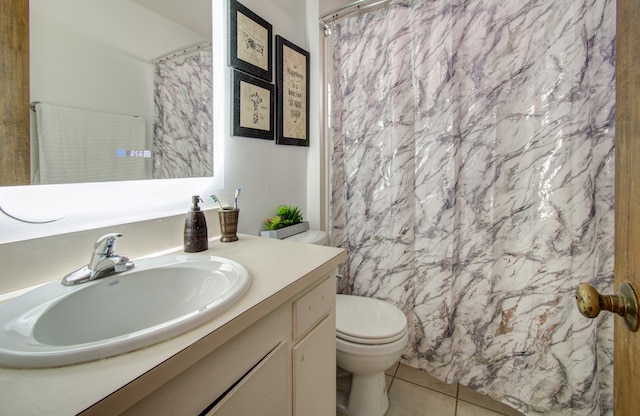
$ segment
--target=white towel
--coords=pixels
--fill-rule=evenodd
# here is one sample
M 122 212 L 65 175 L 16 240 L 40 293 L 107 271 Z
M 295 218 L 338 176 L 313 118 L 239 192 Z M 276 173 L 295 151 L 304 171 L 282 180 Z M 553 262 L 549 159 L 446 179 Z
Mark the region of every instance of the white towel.
M 34 183 L 51 184 L 145 179 L 150 177 L 151 165 L 151 152 L 146 146 L 144 118 L 90 111 L 42 103 L 37 103 L 36 108 L 36 138 L 38 142 L 34 147 L 38 149 L 39 166 L 35 170 Z

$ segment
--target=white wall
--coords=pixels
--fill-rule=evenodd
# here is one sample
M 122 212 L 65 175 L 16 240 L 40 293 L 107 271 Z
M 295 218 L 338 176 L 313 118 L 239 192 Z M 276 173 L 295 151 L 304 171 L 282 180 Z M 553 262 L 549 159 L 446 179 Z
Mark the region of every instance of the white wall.
M 222 198 L 228 200 L 232 199 L 234 189 L 238 187 L 242 188 L 240 221 L 242 229 L 248 233 L 257 234 L 264 219 L 273 215 L 278 206 L 283 204 L 298 205 L 308 219 L 307 198 L 307 159 L 309 155 L 309 149 L 304 147 L 276 145 L 274 141 L 237 137 L 227 137 L 225 144 L 225 191 Z M 273 61 L 273 80 L 275 84 L 275 35 L 280 35 L 304 49 L 309 50 L 305 12 L 305 2 L 297 0 L 273 0 L 266 2 L 262 0 L 244 0 L 240 2 L 272 25 L 274 38 Z M 311 134 L 311 143 L 318 140 L 318 133 L 312 129 Z M 225 122 L 229 123 L 232 114 L 228 113 Z M 318 97 L 311 95 L 311 102 L 316 102 Z M 228 89 L 224 96 L 231 96 Z M 229 80 L 231 71 L 227 68 Z M 226 82 L 228 88 L 231 82 Z M 231 129 L 226 127 L 227 133 Z
M 190 195 L 197 193 L 205 197 L 205 208 L 215 207 L 207 195 L 214 192 L 225 202 L 231 201 L 235 187 L 241 187 L 239 230 L 244 233 L 257 234 L 265 218 L 272 215 L 279 204 L 297 204 L 313 223 L 318 224 L 317 207 L 313 207 L 312 214 L 308 214 L 307 200 L 318 200 L 307 195 L 308 178 L 319 174 L 308 175 L 307 167 L 313 164 L 313 170 L 318 167 L 318 90 L 312 87 L 310 92 L 312 117 L 311 148 L 288 146 L 277 146 L 271 141 L 229 136 L 229 106 L 221 105 L 218 109 L 223 124 L 219 136 L 224 136 L 224 183 L 218 186 L 214 180 L 187 180 L 123 182 L 88 184 L 83 186 L 57 185 L 0 188 L 0 207 L 4 201 L 17 201 L 35 208 L 36 212 L 65 211 L 64 219 L 46 224 L 29 224 L 20 222 L 0 214 L 0 293 L 46 281 L 61 278 L 61 274 L 86 263 L 94 240 L 106 231 L 121 231 L 125 233 L 118 247 L 121 254 L 136 256 L 181 244 L 181 216 L 190 206 Z M 317 43 L 309 44 L 309 31 L 317 35 L 317 20 L 309 30 L 306 2 L 298 0 L 245 0 L 241 2 L 273 25 L 274 35 L 279 34 L 294 43 L 310 51 L 313 68 L 317 53 Z M 214 20 L 214 39 L 226 41 L 226 14 Z M 229 102 L 229 73 L 225 60 L 223 73 L 224 101 Z M 214 210 L 208 213 L 210 236 L 219 234 Z M 221 8 L 223 2 L 213 1 L 214 11 Z M 317 0 L 310 0 L 316 6 L 310 13 L 317 14 Z M 315 188 L 310 191 L 314 194 L 318 192 L 315 180 L 311 180 Z M 47 266 L 35 269 L 34 263 Z M 83 251 L 76 247 L 87 247 Z
M 332 11 L 344 6 L 351 4 L 355 2 L 355 0 L 320 0 L 319 11 L 321 15 Z
M 320 35 L 319 14 L 319 0 L 306 0 L 307 46 L 311 52 L 310 61 L 310 83 L 311 95 L 309 123 L 312 134 L 307 162 L 307 216 L 310 220 L 311 228 L 327 230 L 326 216 L 328 202 L 325 196 L 325 138 L 322 132 L 322 121 L 324 117 L 322 110 L 323 106 L 322 101 L 324 87 L 321 75 L 323 66 L 322 53 L 322 44 L 323 40 Z

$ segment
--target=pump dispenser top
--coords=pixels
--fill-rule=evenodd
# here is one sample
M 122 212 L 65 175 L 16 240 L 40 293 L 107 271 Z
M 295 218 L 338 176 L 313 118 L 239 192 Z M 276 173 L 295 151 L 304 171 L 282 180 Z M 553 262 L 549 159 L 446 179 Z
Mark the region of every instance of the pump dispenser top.
M 192 198 L 192 204 L 191 211 L 200 211 L 199 203 L 202 201 L 198 195 L 193 195 Z
M 199 207 L 199 203 L 202 201 L 198 195 L 194 195 L 192 198 L 192 205 L 190 210 L 187 214 L 185 222 L 184 237 L 184 252 L 191 253 L 208 250 L 208 237 L 206 221 L 204 213 Z

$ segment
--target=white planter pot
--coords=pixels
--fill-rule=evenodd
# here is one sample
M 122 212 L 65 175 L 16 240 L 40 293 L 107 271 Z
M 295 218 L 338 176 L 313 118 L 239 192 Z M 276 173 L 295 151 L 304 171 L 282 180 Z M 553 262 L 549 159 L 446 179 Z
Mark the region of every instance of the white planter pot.
M 260 231 L 260 236 L 263 237 L 279 239 L 283 239 L 291 236 L 297 234 L 307 231 L 309 228 L 309 222 L 302 222 L 297 224 L 285 227 L 275 230 L 270 230 Z

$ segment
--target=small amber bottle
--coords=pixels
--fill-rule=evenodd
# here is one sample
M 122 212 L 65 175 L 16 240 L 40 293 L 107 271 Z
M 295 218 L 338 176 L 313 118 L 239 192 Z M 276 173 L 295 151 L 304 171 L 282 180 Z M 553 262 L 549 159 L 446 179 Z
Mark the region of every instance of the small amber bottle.
M 208 250 L 208 237 L 206 221 L 204 213 L 199 206 L 200 198 L 197 194 L 192 197 L 192 206 L 186 217 L 184 232 L 184 252 L 191 253 Z

